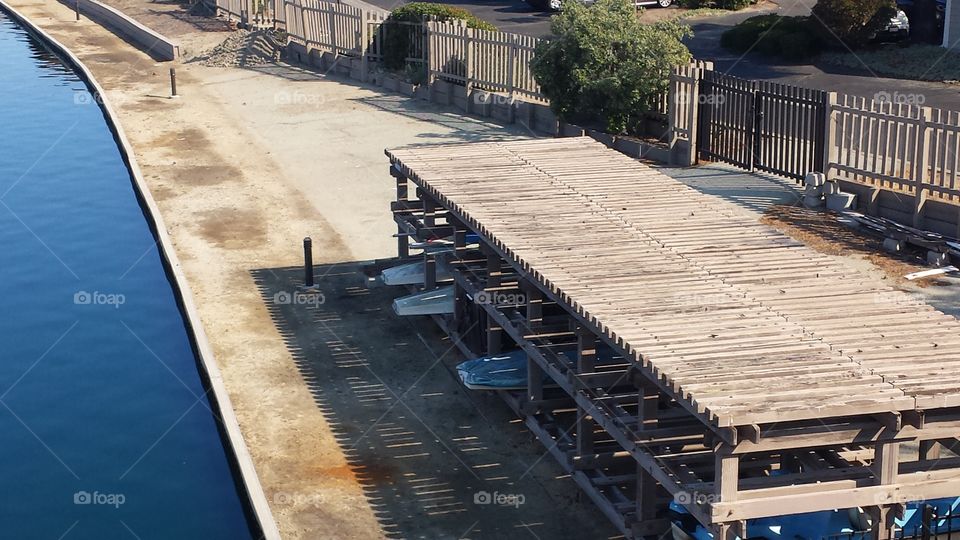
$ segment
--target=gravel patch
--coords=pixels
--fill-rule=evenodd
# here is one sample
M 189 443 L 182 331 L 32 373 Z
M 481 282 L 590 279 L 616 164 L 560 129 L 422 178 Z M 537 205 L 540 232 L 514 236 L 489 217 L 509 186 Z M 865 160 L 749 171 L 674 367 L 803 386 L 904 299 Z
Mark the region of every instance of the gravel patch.
M 285 38 L 281 32 L 268 29 L 251 31 L 243 29 L 239 29 L 234 32 L 224 41 L 212 49 L 193 58 L 189 61 L 212 67 L 253 67 L 276 63 L 280 59 Z

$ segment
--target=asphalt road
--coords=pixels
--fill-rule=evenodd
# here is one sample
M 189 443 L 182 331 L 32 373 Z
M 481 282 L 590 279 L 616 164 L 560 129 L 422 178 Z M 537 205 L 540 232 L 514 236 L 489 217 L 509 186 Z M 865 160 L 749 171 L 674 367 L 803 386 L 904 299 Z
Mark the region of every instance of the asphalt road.
M 461 7 L 468 10 L 481 19 L 491 22 L 502 31 L 536 36 L 541 37 L 549 34 L 550 18 L 551 13 L 539 10 L 522 0 L 422 0 L 434 3 L 441 3 Z M 383 9 L 390 10 L 409 2 L 401 0 L 364 0 L 368 3 Z
M 685 20 L 694 29 L 694 36 L 686 41 L 695 58 L 713 61 L 719 71 L 743 78 L 774 81 L 872 98 L 881 91 L 891 94 L 921 96 L 926 106 L 960 110 L 960 86 L 879 77 L 865 69 L 859 70 L 830 65 L 792 64 L 771 63 L 767 58 L 757 54 L 738 55 L 719 47 L 720 34 L 744 19 L 766 12 L 774 12 L 789 16 L 808 15 L 816 0 L 782 0 L 780 5 L 765 11 L 732 14 L 725 16 Z M 446 0 L 441 2 L 459 6 L 494 24 L 503 31 L 519 33 L 541 37 L 549 34 L 549 13 L 534 8 L 522 0 Z M 406 2 L 402 0 L 364 0 L 382 9 L 392 9 Z

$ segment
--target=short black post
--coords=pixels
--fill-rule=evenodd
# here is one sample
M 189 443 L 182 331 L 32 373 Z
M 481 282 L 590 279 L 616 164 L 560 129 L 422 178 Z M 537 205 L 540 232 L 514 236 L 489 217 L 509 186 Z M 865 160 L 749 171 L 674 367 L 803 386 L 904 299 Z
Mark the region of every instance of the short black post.
M 176 75 L 174 68 L 170 68 L 169 72 L 170 76 L 171 96 L 177 96 Z
M 923 507 L 921 523 L 922 536 L 922 540 L 930 540 L 932 531 L 931 532 L 934 516 L 934 507 L 926 503 Z
M 80 0 L 75 0 L 75 13 L 76 21 L 80 21 Z
M 312 241 L 310 237 L 306 237 L 303 241 L 304 259 L 304 266 L 305 286 L 310 287 L 314 286 L 314 284 L 312 254 Z

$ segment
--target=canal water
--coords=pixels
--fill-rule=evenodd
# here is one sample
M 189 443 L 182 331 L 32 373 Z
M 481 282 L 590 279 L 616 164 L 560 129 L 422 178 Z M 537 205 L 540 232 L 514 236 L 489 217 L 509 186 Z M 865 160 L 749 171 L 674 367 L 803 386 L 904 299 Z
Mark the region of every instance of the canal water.
M 255 535 L 200 375 L 194 350 L 155 241 L 133 189 L 130 175 L 98 105 L 77 75 L 0 11 L 0 539 L 245 539 Z

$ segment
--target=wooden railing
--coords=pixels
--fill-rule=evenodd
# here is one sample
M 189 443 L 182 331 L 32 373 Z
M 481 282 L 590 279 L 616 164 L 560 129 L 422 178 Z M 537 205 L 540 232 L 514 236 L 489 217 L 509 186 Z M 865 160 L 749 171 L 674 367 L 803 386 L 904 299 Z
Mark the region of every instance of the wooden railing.
M 960 151 L 960 112 L 899 103 L 879 102 L 849 95 L 832 95 L 827 116 L 826 172 L 829 176 L 906 194 L 913 202 L 913 213 L 917 222 L 927 199 L 956 203 L 960 203 L 960 173 L 957 156 Z

